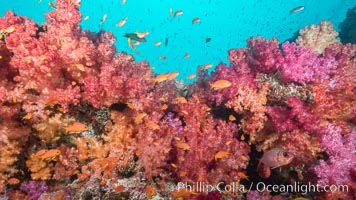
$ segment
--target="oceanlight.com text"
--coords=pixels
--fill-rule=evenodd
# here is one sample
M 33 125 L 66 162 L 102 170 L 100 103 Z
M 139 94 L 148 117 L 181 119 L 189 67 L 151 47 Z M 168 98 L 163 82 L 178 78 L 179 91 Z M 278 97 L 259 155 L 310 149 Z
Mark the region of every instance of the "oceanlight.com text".
M 193 192 L 204 193 L 212 191 L 226 192 L 233 193 L 244 193 L 251 190 L 253 188 L 260 192 L 269 191 L 267 192 L 284 193 L 295 193 L 306 194 L 311 193 L 334 192 L 348 192 L 349 190 L 348 185 L 327 185 L 323 186 L 318 184 L 313 184 L 309 182 L 307 183 L 302 183 L 296 182 L 293 184 L 282 185 L 272 184 L 267 184 L 263 182 L 253 183 L 246 185 L 241 184 L 237 182 L 235 182 L 228 184 L 223 183 L 225 182 L 220 182 L 216 185 L 212 185 L 205 182 L 197 182 L 190 184 L 183 182 L 179 182 L 176 189 L 181 190 L 188 190 Z

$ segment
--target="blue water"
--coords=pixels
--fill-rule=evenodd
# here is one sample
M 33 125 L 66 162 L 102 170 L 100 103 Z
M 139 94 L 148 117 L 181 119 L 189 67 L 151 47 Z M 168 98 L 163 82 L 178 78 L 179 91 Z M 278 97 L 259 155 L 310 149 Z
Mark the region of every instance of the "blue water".
M 119 52 L 124 51 L 134 55 L 136 60 L 148 60 L 156 73 L 162 73 L 176 71 L 180 72 L 178 79 L 184 80 L 187 75 L 196 72 L 197 66 L 209 63 L 216 65 L 221 61 L 227 62 L 227 49 L 246 47 L 246 39 L 252 36 L 261 36 L 267 38 L 277 37 L 282 42 L 292 37 L 299 29 L 312 24 L 317 24 L 322 20 L 328 20 L 334 23 L 336 30 L 338 30 L 338 24 L 344 20 L 347 10 L 355 5 L 355 0 L 262 0 L 251 0 L 247 1 L 237 0 L 146 0 L 127 0 L 126 4 L 122 5 L 121 0 L 103 0 L 99 1 L 87 0 L 82 0 L 82 5 L 80 9 L 84 17 L 89 16 L 88 20 L 81 23 L 82 28 L 97 32 L 101 29 L 113 32 L 117 39 L 116 45 Z M 49 0 L 31 0 L 25 1 L 21 0 L 2 0 L 0 11 L 0 16 L 4 16 L 4 11 L 13 10 L 19 15 L 25 15 L 39 23 L 44 21 L 44 13 L 53 10 L 48 5 Z M 150 35 L 146 36 L 147 42 L 135 47 L 140 54 L 136 55 L 134 51 L 127 46 L 127 38 L 121 37 L 125 33 L 150 31 Z M 174 13 L 177 10 L 183 10 L 185 14 L 173 18 L 168 15 L 171 7 Z M 301 5 L 306 7 L 303 11 L 290 14 L 290 10 Z M 114 26 L 117 22 L 128 16 L 127 23 L 122 27 Z M 202 22 L 193 25 L 191 20 L 198 16 Z M 107 19 L 101 27 L 100 23 L 104 14 L 108 15 Z M 161 41 L 162 45 L 158 47 L 153 46 L 156 41 Z M 182 57 L 187 53 L 191 55 L 188 59 Z M 159 56 L 167 56 L 166 60 L 160 60 Z M 168 46 L 163 45 L 168 37 Z M 206 38 L 211 38 L 210 42 L 206 44 Z

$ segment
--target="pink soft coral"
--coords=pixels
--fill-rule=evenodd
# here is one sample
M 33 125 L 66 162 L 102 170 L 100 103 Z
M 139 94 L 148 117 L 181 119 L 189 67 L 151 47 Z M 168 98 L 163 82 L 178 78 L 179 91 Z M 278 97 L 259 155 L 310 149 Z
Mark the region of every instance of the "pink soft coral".
M 280 63 L 283 59 L 281 51 L 279 49 L 279 42 L 276 38 L 272 38 L 272 40 L 268 40 L 260 37 L 255 38 L 257 39 L 252 38 L 248 39 L 247 44 L 248 42 L 249 52 L 250 64 L 252 68 L 259 72 L 266 73 L 272 73 L 276 71 L 279 67 Z
M 333 125 L 328 125 L 320 136 L 320 142 L 321 148 L 325 149 L 329 157 L 327 161 L 321 160 L 319 165 L 315 166 L 314 170 L 319 179 L 318 183 L 322 185 L 329 185 L 334 184 L 338 185 L 345 184 L 349 183 L 353 181 L 351 174 L 356 165 L 356 132 L 354 131 L 343 136 L 341 128 Z

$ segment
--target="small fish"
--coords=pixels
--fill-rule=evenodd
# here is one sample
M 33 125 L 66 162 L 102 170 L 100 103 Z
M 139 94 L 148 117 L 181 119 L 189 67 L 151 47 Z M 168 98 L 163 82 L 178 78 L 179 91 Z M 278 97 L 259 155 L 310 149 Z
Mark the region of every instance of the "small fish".
M 242 172 L 238 172 L 237 175 L 242 179 L 246 179 L 247 181 L 249 177 L 244 173 Z
M 284 149 L 280 148 L 272 148 L 274 149 L 267 150 L 262 157 L 259 162 L 257 169 L 262 177 L 267 178 L 270 176 L 270 168 L 275 168 L 287 165 L 293 160 L 294 156 L 292 153 Z M 261 168 L 262 165 L 262 170 Z
M 171 196 L 175 198 L 181 199 L 189 197 L 192 195 L 196 195 L 199 194 L 199 193 L 192 190 L 184 189 L 179 189 L 177 190 L 176 190 L 170 193 Z
M 192 20 L 192 24 L 195 24 L 200 23 L 201 19 L 200 21 L 200 18 L 197 17 Z
M 187 103 L 187 101 L 185 97 L 179 96 L 174 99 L 177 100 L 179 103 L 183 104 Z M 182 112 L 183 112 L 183 111 L 182 110 Z
M 146 127 L 152 130 L 159 130 L 160 128 L 160 126 L 156 123 L 150 121 L 150 123 L 149 121 L 146 125 Z
M 301 197 L 297 197 L 292 200 L 311 200 L 308 198 Z
M 165 46 L 169 45 L 168 44 L 168 38 L 166 38 L 165 41 Z
M 168 73 L 167 80 L 172 80 L 176 78 L 179 74 L 179 72 L 173 72 L 169 74 Z
M 130 37 L 128 39 L 128 43 L 129 47 L 135 51 L 136 50 L 134 45 L 133 44 L 133 43 Z
M 40 157 L 44 155 L 47 151 L 46 149 L 42 149 L 40 150 L 34 154 L 34 157 Z
M 75 66 L 78 70 L 83 71 L 85 71 L 85 66 L 83 64 L 77 63 L 72 65 Z
M 166 110 L 168 107 L 168 105 L 167 104 L 163 104 L 161 107 L 162 110 Z
M 183 10 L 178 10 L 174 13 L 174 17 L 176 17 L 184 14 Z
M 290 9 L 290 13 L 294 13 L 299 12 L 303 10 L 304 10 L 305 7 L 303 6 L 299 6 L 295 8 L 291 10 Z
M 160 74 L 156 76 L 154 80 L 156 83 L 159 83 L 167 80 L 167 77 L 170 75 L 168 74 Z
M 190 54 L 186 53 L 186 55 L 185 53 L 183 57 L 186 58 L 190 58 Z
M 175 145 L 175 146 L 184 150 L 190 150 L 190 148 L 189 144 L 188 144 L 184 142 L 177 142 Z
M 210 84 L 212 90 L 218 90 L 226 88 L 231 86 L 233 84 L 229 81 L 225 80 L 221 79 L 222 80 L 215 81 L 215 82 Z
M 59 99 L 56 97 L 51 97 L 47 99 L 44 103 L 44 107 L 50 106 L 51 105 L 55 103 L 53 102 L 55 102 Z
M 146 42 L 146 40 L 143 36 L 143 38 L 141 38 L 135 33 L 127 33 L 123 36 L 126 37 L 127 37 L 131 39 L 132 40 L 143 42 Z
M 60 155 L 61 153 L 61 151 L 57 149 L 51 149 L 47 151 L 46 151 L 44 155 L 41 156 L 42 161 L 43 160 L 52 161 L 56 159 L 56 157 Z
M 160 46 L 161 44 L 161 42 L 159 41 L 155 43 L 154 46 Z
M 0 32 L 6 34 L 8 34 L 13 32 L 17 29 L 13 26 L 11 26 L 5 29 L 1 29 L 1 31 Z
M 166 60 L 168 58 L 165 56 L 159 56 L 159 59 L 162 60 Z
M 29 113 L 27 114 L 23 117 L 21 118 L 24 120 L 28 120 L 32 118 L 32 114 Z
M 191 74 L 186 77 L 188 80 L 191 79 L 195 78 L 196 75 L 195 74 Z
M 106 14 L 104 14 L 102 19 L 100 23 L 102 26 L 106 20 L 108 15 Z
M 80 133 L 88 130 L 89 129 L 88 126 L 82 123 L 78 122 L 74 122 L 74 123 L 70 125 L 65 128 L 65 131 L 70 134 Z
M 209 43 L 211 40 L 211 38 L 206 38 L 205 41 L 207 43 Z
M 116 26 L 121 27 L 125 25 L 128 18 L 129 17 L 126 17 L 124 18 L 117 23 Z
M 119 185 L 114 188 L 115 192 L 118 192 L 119 193 L 124 191 L 125 187 L 123 185 Z
M 169 11 L 170 17 L 172 17 L 173 13 L 173 9 L 171 7 Z
M 134 59 L 132 55 L 126 55 L 124 58 L 125 61 L 130 61 Z
M 53 2 L 48 2 L 48 4 L 51 8 L 56 9 L 56 7 Z
M 148 113 L 142 112 L 144 113 L 141 113 L 134 117 L 134 122 L 137 124 L 142 123 L 143 118 L 148 115 L 146 114 Z
M 12 185 L 16 185 L 20 183 L 20 180 L 16 178 L 11 178 L 7 181 L 8 183 L 8 184 Z
M 214 157 L 215 159 L 216 160 L 224 158 L 228 158 L 229 156 L 229 152 L 225 151 L 220 151 L 216 153 Z
M 149 34 L 149 32 L 148 31 L 142 32 L 140 32 L 136 31 L 136 33 L 139 38 L 143 38 Z
M 236 119 L 233 115 L 229 115 L 229 121 L 235 121 Z
M 84 19 L 84 20 L 88 20 L 89 18 L 89 16 L 85 16 Z
M 204 66 L 203 64 L 203 69 L 208 69 L 214 66 L 212 65 L 214 64 L 205 64 Z
M 149 199 L 150 198 L 154 196 L 155 194 L 156 196 L 156 192 L 152 185 L 148 185 L 145 187 L 146 195 Z

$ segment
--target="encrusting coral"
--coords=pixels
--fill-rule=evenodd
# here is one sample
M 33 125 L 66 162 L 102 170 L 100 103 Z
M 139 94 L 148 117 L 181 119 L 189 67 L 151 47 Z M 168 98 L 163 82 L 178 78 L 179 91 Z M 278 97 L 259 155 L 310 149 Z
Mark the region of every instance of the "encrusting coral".
M 8 11 L 0 21 L 1 36 L 0 45 L 0 193 L 8 197 L 37 199 L 104 198 L 166 198 L 208 199 L 239 198 L 278 199 L 296 197 L 297 193 L 260 194 L 256 191 L 241 191 L 234 193 L 213 191 L 207 192 L 176 190 L 179 182 L 190 184 L 204 182 L 213 185 L 259 181 L 291 184 L 295 181 L 325 184 L 345 184 L 356 192 L 354 164 L 356 111 L 355 87 L 356 46 L 335 41 L 337 34 L 328 21 L 302 30 L 297 43 L 291 42 L 280 44 L 276 37 L 270 40 L 259 37 L 247 39 L 247 48 L 229 49 L 229 64 L 220 63 L 210 75 L 204 67 L 198 67 L 197 82 L 184 86 L 174 79 L 178 72 L 156 75 L 147 61 L 135 62 L 133 56 L 124 52 L 118 53 L 114 47 L 115 37 L 109 32 L 94 33 L 82 30 L 78 24 L 82 17 L 79 11 L 80 1 L 57 0 L 54 11 L 46 14 L 47 21 L 40 26 L 31 20 Z M 284 148 L 295 155 L 293 161 L 279 173 L 272 173 L 270 179 L 264 179 L 256 174 L 257 162 L 263 152 L 273 148 Z M 332 200 L 337 194 L 345 199 L 356 198 L 355 192 L 309 194 Z

